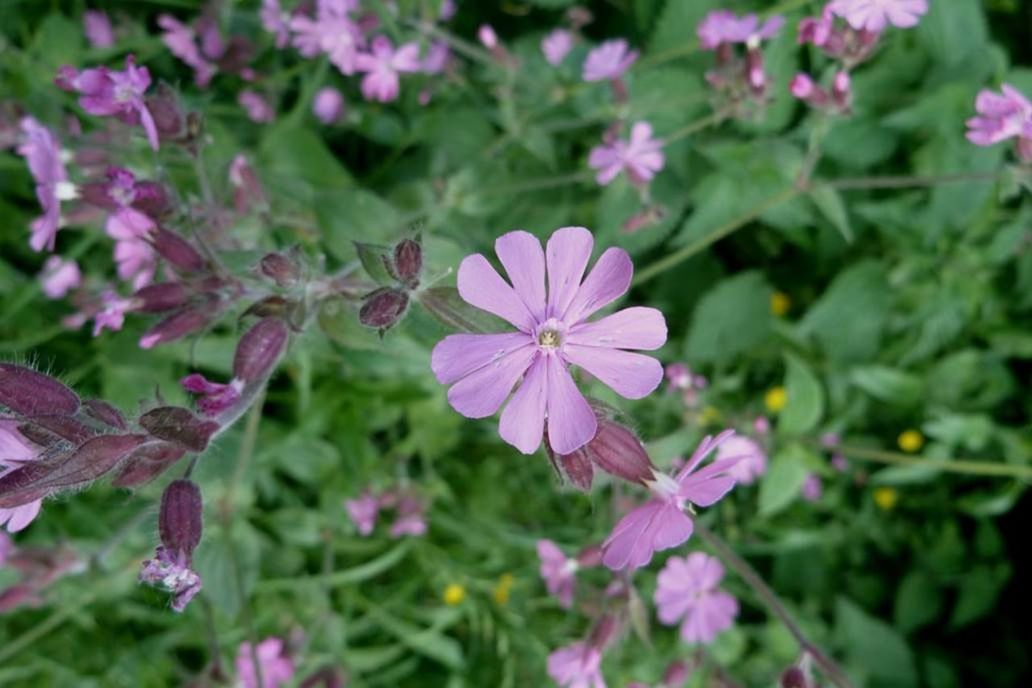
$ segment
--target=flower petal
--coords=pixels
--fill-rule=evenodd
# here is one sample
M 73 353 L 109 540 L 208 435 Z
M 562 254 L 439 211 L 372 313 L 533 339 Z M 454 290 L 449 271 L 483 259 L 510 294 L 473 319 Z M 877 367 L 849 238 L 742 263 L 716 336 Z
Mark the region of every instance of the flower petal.
M 514 231 L 500 236 L 495 243 L 495 250 L 517 294 L 535 319 L 540 322 L 545 319 L 546 300 L 545 289 L 545 256 L 540 241 L 533 235 L 524 231 Z
M 528 345 L 515 350 L 488 365 L 482 367 L 459 381 L 448 390 L 448 400 L 454 409 L 468 418 L 482 418 L 494 414 L 506 399 L 520 376 L 525 373 L 537 351 L 536 347 Z
M 575 384 L 564 362 L 558 356 L 550 355 L 546 358 L 547 366 L 547 394 L 548 436 L 550 445 L 555 452 L 562 455 L 571 453 L 588 442 L 595 436 L 597 429 L 597 420 L 595 414 L 582 394 Z
M 488 364 L 501 358 L 522 346 L 533 343 L 533 338 L 522 332 L 484 335 L 468 334 L 449 335 L 434 347 L 431 357 L 431 368 L 440 383 L 450 385 Z
M 539 448 L 543 434 L 548 395 L 547 376 L 547 365 L 544 355 L 539 355 L 531 366 L 519 387 L 501 415 L 499 430 L 501 438 L 525 454 L 532 454 Z
M 646 355 L 615 349 L 568 344 L 564 345 L 563 354 L 564 358 L 571 363 L 580 366 L 622 396 L 629 399 L 640 399 L 654 391 L 663 380 L 663 369 L 658 360 Z
M 663 315 L 658 309 L 643 307 L 631 307 L 617 312 L 593 322 L 580 324 L 573 327 L 567 337 L 567 343 L 587 346 L 623 349 L 654 350 L 663 346 L 667 338 L 667 326 Z
M 511 286 L 507 284 L 482 254 L 475 254 L 465 258 L 460 265 L 457 278 L 457 286 L 461 297 L 469 304 L 503 318 L 521 330 L 528 332 L 533 330 L 535 323 L 533 317 Z
M 593 237 L 590 231 L 582 227 L 565 227 L 554 231 L 547 244 L 548 300 L 548 316 L 560 317 L 563 315 L 576 294 L 593 249 Z
M 563 319 L 569 326 L 583 320 L 621 296 L 628 290 L 633 273 L 633 265 L 627 252 L 619 248 L 609 248 L 601 256 L 579 289 L 563 315 Z

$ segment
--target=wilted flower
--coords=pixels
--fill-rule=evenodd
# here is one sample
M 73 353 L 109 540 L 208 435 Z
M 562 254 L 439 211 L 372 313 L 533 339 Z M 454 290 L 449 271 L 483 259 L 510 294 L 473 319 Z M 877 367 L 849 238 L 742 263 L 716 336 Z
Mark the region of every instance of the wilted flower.
M 602 651 L 588 643 L 581 641 L 561 648 L 551 653 L 548 658 L 547 669 L 549 675 L 561 688 L 607 688 L 601 672 Z
M 275 120 L 275 111 L 264 96 L 250 89 L 245 89 L 240 92 L 237 99 L 239 105 L 244 108 L 247 114 L 248 118 L 257 123 L 267 123 Z
M 483 418 L 496 413 L 522 376 L 523 380 L 502 414 L 499 429 L 503 439 L 528 455 L 540 446 L 547 421 L 548 443 L 557 454 L 569 454 L 589 442 L 598 429 L 595 413 L 575 384 L 567 368 L 576 364 L 625 398 L 639 399 L 654 391 L 662 379 L 662 366 L 655 359 L 623 349 L 653 350 L 666 342 L 666 322 L 657 309 L 637 307 L 625 309 L 594 322 L 586 322 L 588 317 L 626 293 L 634 270 L 627 252 L 613 247 L 604 252 L 587 278 L 581 281 L 594 244 L 590 231 L 579 226 L 557 229 L 547 244 L 547 294 L 546 289 L 546 252 L 537 238 L 521 230 L 498 237 L 494 248 L 513 283 L 511 287 L 481 254 L 466 257 L 458 270 L 458 292 L 467 303 L 505 319 L 518 328 L 517 332 L 486 335 L 452 334 L 437 344 L 432 352 L 431 367 L 439 382 L 450 386 L 447 399 L 457 411 L 468 418 Z
M 114 45 L 115 39 L 111 23 L 106 13 L 101 10 L 86 10 L 83 15 L 84 32 L 87 39 L 91 46 L 99 48 L 106 48 Z
M 928 0 L 832 0 L 828 7 L 834 12 L 845 19 L 854 29 L 881 32 L 888 24 L 901 28 L 910 28 L 916 26 L 921 18 L 928 10 Z
M 638 51 L 630 49 L 626 39 L 615 39 L 607 41 L 590 51 L 583 65 L 582 77 L 586 82 L 603 81 L 611 81 L 621 78 L 637 59 L 639 55 Z
M 78 287 L 81 283 L 81 274 L 78 264 L 73 260 L 65 260 L 55 255 L 49 257 L 45 263 L 40 276 L 41 280 L 43 293 L 50 299 L 59 299 L 65 296 L 69 291 Z
M 664 167 L 665 157 L 662 151 L 663 141 L 652 138 L 652 127 L 646 122 L 637 122 L 632 127 L 629 141 L 618 139 L 593 148 L 589 156 L 589 166 L 598 170 L 596 181 L 601 185 L 608 185 L 621 171 L 625 171 L 630 181 L 636 185 L 646 184 Z
M 543 38 L 541 42 L 541 50 L 547 62 L 554 66 L 559 66 L 573 47 L 574 39 L 573 35 L 570 31 L 563 29 L 555 29 Z
M 20 124 L 24 137 L 16 152 L 25 158 L 31 174 L 36 183 L 36 195 L 45 213 L 31 223 L 30 246 L 37 252 L 46 248 L 49 252 L 54 250 L 57 233 L 62 224 L 60 206 L 61 200 L 70 200 L 78 196 L 75 185 L 68 181 L 68 176 L 62 157 L 60 147 L 54 134 L 32 117 L 25 117 Z
M 559 600 L 560 606 L 566 610 L 572 607 L 575 585 L 575 574 L 578 569 L 578 563 L 576 559 L 566 557 L 555 543 L 546 539 L 539 539 L 537 543 L 537 551 L 540 561 L 540 573 L 548 591 Z
M 681 622 L 680 635 L 684 641 L 691 644 L 710 644 L 720 632 L 730 627 L 739 610 L 737 599 L 717 587 L 724 576 L 724 568 L 717 559 L 700 552 L 693 552 L 685 558 L 670 557 L 657 577 L 657 587 L 654 598 L 660 621 L 668 626 Z
M 767 468 L 767 455 L 759 444 L 750 438 L 740 435 L 736 435 L 723 442 L 717 450 L 716 460 L 718 461 L 734 457 L 742 459 L 728 469 L 728 473 L 739 484 L 752 484 L 757 478 L 765 473 Z
M 171 606 L 174 611 L 181 613 L 201 589 L 202 585 L 200 576 L 190 568 L 189 558 L 182 553 L 176 554 L 163 546 L 158 546 L 154 558 L 144 561 L 139 576 L 140 582 L 152 585 L 172 594 Z
M 413 42 L 403 44 L 395 51 L 390 40 L 384 36 L 378 36 L 373 39 L 369 53 L 359 54 L 355 60 L 355 69 L 366 74 L 361 83 L 362 94 L 367 100 L 383 102 L 389 102 L 397 98 L 400 87 L 399 74 L 418 72 L 421 68 L 418 44 Z
M 294 33 L 293 44 L 304 57 L 313 57 L 320 53 L 325 53 L 333 64 L 345 75 L 353 74 L 357 69 L 356 59 L 364 41 L 360 28 L 352 19 L 349 14 L 358 7 L 357 0 L 318 0 L 315 18 L 299 14 L 293 16 L 290 21 L 290 28 Z
M 330 125 L 339 120 L 343 112 L 344 104 L 343 96 L 338 89 L 331 87 L 324 87 L 318 91 L 313 100 L 313 113 L 318 120 L 326 125 Z
M 283 640 L 276 637 L 270 637 L 260 642 L 252 652 L 252 644 L 246 641 L 239 646 L 235 662 L 238 680 L 241 688 L 278 688 L 292 680 L 295 672 L 294 662 L 287 653 L 287 649 Z M 254 660 L 256 656 L 261 674 L 261 684 L 255 673 Z

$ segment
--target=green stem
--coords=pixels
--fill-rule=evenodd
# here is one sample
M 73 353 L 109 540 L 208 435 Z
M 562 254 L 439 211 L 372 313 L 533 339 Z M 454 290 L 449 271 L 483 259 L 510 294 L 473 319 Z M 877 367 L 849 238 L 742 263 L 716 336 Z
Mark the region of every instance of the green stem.
M 772 614 L 779 619 L 805 653 L 809 654 L 831 682 L 839 688 L 853 688 L 851 681 L 839 666 L 808 638 L 792 617 L 778 596 L 763 580 L 751 565 L 742 558 L 718 536 L 696 520 L 695 531 L 717 554 L 720 559 L 730 568 L 735 571 L 756 594 Z
M 483 195 L 487 197 L 501 195 L 517 194 L 532 191 L 538 191 L 591 181 L 592 173 L 587 170 L 569 174 L 532 180 L 525 183 L 499 187 L 486 191 Z
M 896 452 L 845 445 L 836 445 L 831 449 L 849 458 L 888 464 L 920 466 L 957 474 L 1000 477 L 1008 477 L 1026 481 L 1032 481 L 1032 466 L 1002 463 L 998 462 L 963 460 L 937 459 L 903 454 Z
M 997 170 L 988 172 L 959 173 L 933 176 L 893 176 L 845 178 L 825 180 L 817 180 L 813 181 L 813 186 L 824 186 L 840 190 L 918 188 L 969 182 L 990 182 L 999 180 L 1006 172 Z
M 498 63 L 490 53 L 476 45 L 458 37 L 428 22 L 412 22 L 410 23 L 422 33 L 444 41 L 458 53 L 462 54 L 469 58 L 482 63 L 488 66 L 497 67 Z
M 716 126 L 722 122 L 726 116 L 726 113 L 722 111 L 716 111 L 707 116 L 694 121 L 662 139 L 663 146 L 667 146 L 679 140 L 712 126 Z

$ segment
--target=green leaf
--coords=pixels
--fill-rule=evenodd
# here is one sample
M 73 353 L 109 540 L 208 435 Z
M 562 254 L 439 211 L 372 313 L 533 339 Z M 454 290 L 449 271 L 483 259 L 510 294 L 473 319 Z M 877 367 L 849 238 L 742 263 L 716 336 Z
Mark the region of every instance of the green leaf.
M 401 215 L 396 209 L 374 193 L 363 189 L 352 188 L 331 192 L 316 193 L 315 204 L 317 222 L 324 235 L 326 248 L 337 258 L 343 261 L 353 259 L 357 254 L 355 242 L 389 243 L 402 235 L 405 229 L 401 224 Z
M 312 130 L 290 125 L 287 119 L 269 128 L 262 140 L 261 157 L 263 175 L 271 181 L 274 192 L 282 184 L 294 185 L 296 180 L 306 182 L 311 189 L 338 189 L 352 185 L 352 177 L 323 142 Z
M 801 332 L 815 337 L 830 357 L 838 361 L 859 361 L 873 357 L 879 350 L 884 327 L 892 299 L 892 293 L 889 289 L 885 267 L 876 261 L 864 261 L 840 273 L 821 297 L 810 309 L 801 322 Z
M 379 607 L 373 607 L 369 611 L 371 617 L 386 631 L 411 650 L 440 663 L 453 670 L 459 670 L 464 664 L 462 646 L 454 639 L 440 633 L 433 628 L 421 628 L 396 617 Z
M 759 495 L 759 514 L 764 517 L 768 517 L 781 511 L 791 504 L 798 496 L 808 474 L 806 451 L 797 446 L 791 446 L 775 455 L 766 474 L 761 480 Z
M 967 572 L 960 585 L 958 598 L 949 622 L 951 628 L 956 629 L 967 625 L 982 617 L 994 608 L 1001 591 L 1011 575 L 1011 570 L 1008 564 L 1003 563 L 993 567 L 981 566 Z
M 354 245 L 361 263 L 367 274 L 380 285 L 389 285 L 395 282 L 387 266 L 393 261 L 392 251 L 390 247 L 382 245 L 355 241 Z
M 810 198 L 825 217 L 839 232 L 847 243 L 853 243 L 854 235 L 847 211 L 840 193 L 835 189 L 828 186 L 818 185 L 810 191 Z
M 800 435 L 813 429 L 822 418 L 824 406 L 824 392 L 819 380 L 807 364 L 795 355 L 786 353 L 785 357 L 787 366 L 786 381 L 787 402 L 779 417 L 778 424 L 778 432 L 787 435 Z
M 768 337 L 771 325 L 770 302 L 771 289 L 760 272 L 752 271 L 721 281 L 701 299 L 695 310 L 687 340 L 687 356 L 692 363 L 727 363 L 761 343 Z
M 853 383 L 862 390 L 876 399 L 882 401 L 900 406 L 910 406 L 918 403 L 923 399 L 924 386 L 922 380 L 917 376 L 892 367 L 875 365 L 854 369 L 850 376 Z
M 903 633 L 909 633 L 933 621 L 937 617 L 942 606 L 942 600 L 939 590 L 934 581 L 927 573 L 919 570 L 912 570 L 902 580 L 897 590 L 894 606 L 894 618 L 895 624 Z
M 429 313 L 446 326 L 463 332 L 480 333 L 489 333 L 506 331 L 512 328 L 498 318 L 469 304 L 461 298 L 456 287 L 434 287 L 418 293 L 418 301 Z
M 871 616 L 848 599 L 841 597 L 836 601 L 836 634 L 857 674 L 867 676 L 870 680 L 865 684 L 873 688 L 910 688 L 918 685 L 918 679 L 912 652 L 903 638 L 897 630 L 883 621 Z

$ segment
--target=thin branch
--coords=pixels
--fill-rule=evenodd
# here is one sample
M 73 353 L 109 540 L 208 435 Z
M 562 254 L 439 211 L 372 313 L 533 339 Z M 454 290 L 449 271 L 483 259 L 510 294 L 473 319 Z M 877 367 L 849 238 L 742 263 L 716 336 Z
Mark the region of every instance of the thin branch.
M 720 124 L 727 116 L 725 112 L 719 110 L 692 122 L 662 139 L 663 146 L 667 146 L 679 140 L 712 126 Z
M 1002 477 L 1009 477 L 1025 481 L 1032 481 L 1032 466 L 989 461 L 958 460 L 929 458 L 876 449 L 843 445 L 836 445 L 831 449 L 850 458 L 889 464 L 920 466 L 957 474 Z
M 998 170 L 986 172 L 957 173 L 933 176 L 891 176 L 846 178 L 823 180 L 815 180 L 812 185 L 816 187 L 823 186 L 839 190 L 920 188 L 969 182 L 991 182 L 999 180 L 1006 171 Z

